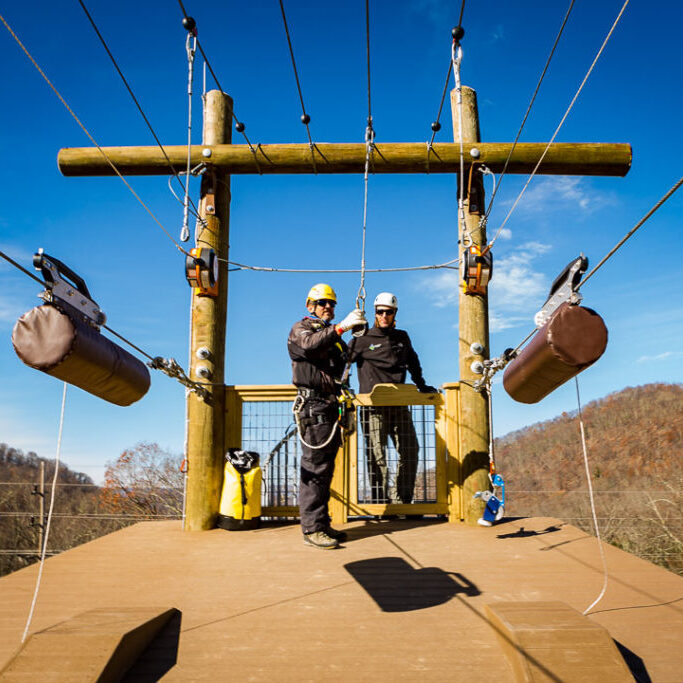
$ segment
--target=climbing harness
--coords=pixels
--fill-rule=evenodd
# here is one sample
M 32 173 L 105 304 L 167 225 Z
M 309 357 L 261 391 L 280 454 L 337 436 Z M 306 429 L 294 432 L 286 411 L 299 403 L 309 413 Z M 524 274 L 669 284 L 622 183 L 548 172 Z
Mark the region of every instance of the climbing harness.
M 184 199 L 183 224 L 181 229 L 180 240 L 183 242 L 188 242 L 190 236 L 189 225 L 189 207 L 190 197 L 189 192 L 190 186 L 191 164 L 191 143 L 192 121 L 192 103 L 193 87 L 194 61 L 197 43 L 197 30 L 195 21 L 191 17 L 183 18 L 183 25 L 188 31 L 185 45 L 188 63 L 188 83 L 187 87 L 188 103 L 187 158 L 185 192 Z
M 334 421 L 328 437 L 323 443 L 317 446 L 307 443 L 302 435 L 307 427 L 318 424 L 329 424 L 329 420 L 324 415 L 308 416 L 300 416 L 305 403 L 305 396 L 299 392 L 292 406 L 292 411 L 297 426 L 299 438 L 302 444 L 308 448 L 314 450 L 320 450 L 330 444 L 335 435 L 340 423 L 339 419 Z
M 209 248 L 201 248 L 197 247 L 190 250 L 189 254 L 186 258 L 185 264 L 186 278 L 190 286 L 194 288 L 194 293 L 199 296 L 218 297 L 219 261 L 214 250 Z

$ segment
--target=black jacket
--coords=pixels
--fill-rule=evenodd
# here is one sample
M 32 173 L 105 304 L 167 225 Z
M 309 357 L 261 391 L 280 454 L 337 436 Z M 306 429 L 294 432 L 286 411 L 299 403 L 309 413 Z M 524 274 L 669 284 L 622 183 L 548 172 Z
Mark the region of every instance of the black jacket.
M 348 357 L 347 346 L 337 333 L 333 325 L 318 319 L 307 316 L 293 325 L 289 334 L 287 345 L 292 364 L 293 380 L 294 385 L 318 390 L 326 393 L 339 394 L 341 377 Z
M 351 360 L 357 363 L 359 382 L 359 393 L 370 393 L 375 385 L 379 383 L 388 383 L 401 384 L 406 382 L 406 372 L 409 372 L 414 383 L 420 389 L 424 387 L 425 383 L 417 354 L 413 348 L 407 332 L 393 328 L 380 328 L 376 326 L 369 329 L 365 335 L 356 339 L 351 351 Z

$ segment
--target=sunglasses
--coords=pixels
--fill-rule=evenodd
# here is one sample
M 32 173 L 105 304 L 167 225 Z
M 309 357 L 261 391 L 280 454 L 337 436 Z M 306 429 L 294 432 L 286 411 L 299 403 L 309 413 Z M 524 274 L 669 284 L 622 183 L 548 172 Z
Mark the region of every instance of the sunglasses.
M 395 310 L 391 309 L 377 309 L 376 311 L 376 315 L 380 316 L 387 315 L 385 316 L 390 316 L 395 314 Z
M 321 299 L 315 301 L 315 305 L 318 306 L 324 307 L 328 305 L 333 308 L 336 307 L 336 301 L 335 301 L 328 299 Z

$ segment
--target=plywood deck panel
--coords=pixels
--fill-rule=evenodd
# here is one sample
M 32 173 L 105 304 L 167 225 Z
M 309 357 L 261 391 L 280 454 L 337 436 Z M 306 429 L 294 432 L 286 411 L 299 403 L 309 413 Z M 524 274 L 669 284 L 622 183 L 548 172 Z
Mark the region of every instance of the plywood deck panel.
M 304 546 L 297 525 L 266 528 L 248 532 L 182 532 L 179 522 L 140 523 L 47 560 L 32 631 L 43 629 L 81 612 L 96 608 L 169 606 L 181 610 L 178 646 L 160 644 L 142 668 L 160 666 L 171 657 L 163 681 L 269 680 L 274 681 L 375 681 L 379 680 L 470 681 L 483 675 L 503 682 L 515 679 L 486 614 L 485 605 L 492 602 L 561 600 L 581 612 L 595 599 L 602 585 L 602 570 L 596 539 L 555 519 L 536 518 L 505 522 L 489 528 L 424 521 L 353 522 L 345 526 L 351 538 L 340 551 L 320 551 Z M 611 574 L 607 595 L 589 618 L 606 628 L 628 656 L 656 682 L 680 682 L 683 669 L 683 578 L 609 546 L 605 547 Z M 19 645 L 38 568 L 33 566 L 0 579 L 0 668 Z

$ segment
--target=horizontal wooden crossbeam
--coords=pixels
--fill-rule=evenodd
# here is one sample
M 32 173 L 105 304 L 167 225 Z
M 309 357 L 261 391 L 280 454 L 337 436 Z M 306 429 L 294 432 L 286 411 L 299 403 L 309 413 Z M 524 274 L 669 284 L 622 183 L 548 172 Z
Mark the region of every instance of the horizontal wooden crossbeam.
M 364 173 L 366 150 L 364 143 L 319 143 L 311 150 L 308 144 L 278 144 L 254 146 L 238 145 L 191 146 L 191 163 L 193 167 L 204 162 L 220 167 L 231 174 L 251 174 Z M 104 153 L 123 175 L 172 175 L 168 162 L 158 146 L 138 147 L 72 148 L 61 149 L 58 155 L 59 170 L 66 176 L 103 176 L 115 174 Z M 624 176 L 630 169 L 632 153 L 630 144 L 572 143 L 552 144 L 537 173 L 560 175 Z M 460 145 L 455 143 L 438 143 L 429 148 L 426 143 L 377 143 L 372 156 L 372 173 L 454 173 L 460 169 Z M 464 144 L 465 163 L 479 162 L 485 164 L 495 173 L 501 172 L 512 147 L 511 143 Z M 520 174 L 531 173 L 545 149 L 547 143 L 520 143 L 515 147 L 506 172 Z M 171 146 L 163 148 L 177 172 L 185 170 L 187 162 L 187 146 Z

